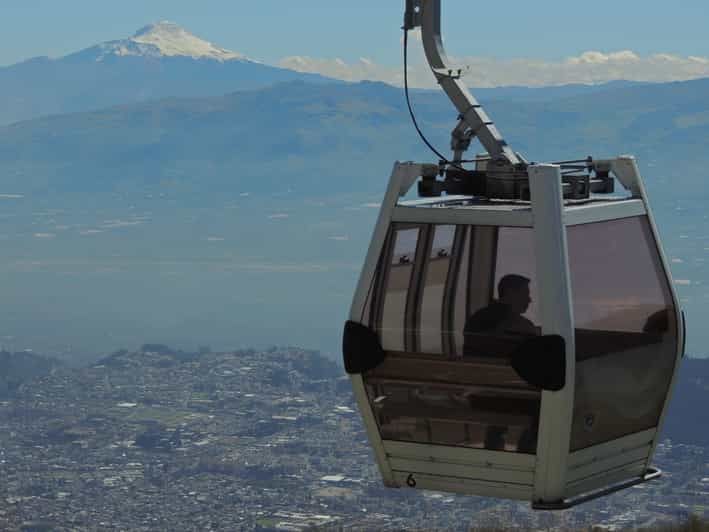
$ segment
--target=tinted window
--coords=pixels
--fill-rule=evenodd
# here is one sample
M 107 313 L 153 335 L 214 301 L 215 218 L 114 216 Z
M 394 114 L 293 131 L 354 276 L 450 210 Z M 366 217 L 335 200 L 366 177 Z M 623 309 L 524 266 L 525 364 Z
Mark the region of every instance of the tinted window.
M 571 227 L 567 230 L 576 334 L 577 372 L 571 449 L 575 450 L 657 426 L 674 367 L 677 350 L 677 339 L 674 304 L 646 216 Z
M 404 349 L 404 319 L 406 308 L 407 296 L 413 270 L 419 233 L 419 228 L 395 228 L 391 240 L 391 247 L 388 268 L 384 273 L 383 284 L 383 298 L 381 306 L 381 314 L 378 321 L 381 341 L 384 349 L 397 351 Z
M 510 363 L 510 355 L 528 336 L 539 334 L 530 317 L 529 292 L 536 289 L 531 229 L 439 225 L 404 229 L 395 227 L 380 265 L 383 291 L 373 306 L 383 308 L 382 327 L 379 331 L 383 346 L 389 353 L 384 363 L 364 376 L 367 390 L 384 439 L 452 445 L 531 453 L 535 452 L 540 400 L 540 392 L 532 388 L 517 375 Z M 401 264 L 401 254 L 414 258 L 414 263 Z M 499 284 L 506 285 L 506 294 L 499 294 Z M 409 331 L 414 333 L 415 340 L 406 343 Z M 402 352 L 402 345 L 416 346 Z M 482 316 L 482 325 L 474 322 Z
M 442 325 L 444 320 L 443 311 L 446 283 L 450 269 L 452 248 L 455 234 L 455 226 L 449 225 L 442 225 L 432 228 L 433 234 L 432 244 L 425 262 L 423 290 L 419 319 L 419 350 L 424 353 L 441 354 L 443 350 L 443 336 L 447 329 Z

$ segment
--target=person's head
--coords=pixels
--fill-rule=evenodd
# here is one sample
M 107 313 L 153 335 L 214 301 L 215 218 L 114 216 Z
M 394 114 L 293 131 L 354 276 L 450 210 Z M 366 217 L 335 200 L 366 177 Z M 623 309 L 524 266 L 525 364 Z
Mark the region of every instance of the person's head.
M 498 283 L 498 290 L 499 300 L 503 303 L 509 305 L 514 312 L 521 315 L 526 312 L 531 302 L 529 283 L 530 279 L 521 275 L 513 274 L 509 274 L 502 277 Z

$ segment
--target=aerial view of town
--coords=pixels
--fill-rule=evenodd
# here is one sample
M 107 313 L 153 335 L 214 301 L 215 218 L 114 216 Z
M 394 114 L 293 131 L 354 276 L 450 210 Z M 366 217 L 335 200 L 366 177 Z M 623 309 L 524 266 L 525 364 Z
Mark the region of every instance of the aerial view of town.
M 0 410 L 0 530 L 412 530 L 468 530 L 477 527 L 511 526 L 527 529 L 580 530 L 599 525 L 609 530 L 685 522 L 691 515 L 709 517 L 709 447 L 664 441 L 659 446 L 656 462 L 665 472 L 662 478 L 564 512 L 533 512 L 528 504 L 383 487 L 353 398 L 350 383 L 338 364 L 312 351 L 290 348 L 213 353 L 207 349 L 189 354 L 162 345 L 145 345 L 136 352 L 120 351 L 84 369 L 46 366 L 46 374 L 6 387 Z M 35 355 L 0 353 L 7 368 L 8 361 L 39 360 Z
M 408 531 L 709 532 L 709 52 L 707 0 L 620 2 L 408 0 L 308 1 L 71 0 L 2 0 L 0 12 L 0 532 Z

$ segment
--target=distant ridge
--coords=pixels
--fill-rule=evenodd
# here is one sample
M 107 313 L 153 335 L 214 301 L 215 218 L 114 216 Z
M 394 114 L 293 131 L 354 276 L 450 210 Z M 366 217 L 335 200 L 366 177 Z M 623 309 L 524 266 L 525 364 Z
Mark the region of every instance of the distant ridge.
M 430 156 L 412 131 L 400 89 L 381 83 L 338 84 L 294 82 L 257 90 L 240 91 L 217 97 L 164 100 L 109 108 L 94 112 L 44 118 L 0 128 L 0 170 L 6 173 L 6 190 L 18 193 L 41 193 L 50 182 L 55 192 L 112 190 L 115 185 L 142 188 L 167 177 L 168 169 L 194 197 L 204 192 L 206 183 L 242 190 L 247 176 L 251 189 L 272 192 L 280 189 L 286 181 L 297 195 L 336 194 L 355 188 L 359 191 L 381 190 L 381 172 L 354 171 L 342 159 L 366 158 L 367 167 L 388 168 L 392 158 L 421 159 Z M 675 83 L 626 86 L 550 100 L 498 99 L 490 92 L 487 108 L 512 146 L 532 160 L 558 160 L 589 155 L 604 157 L 625 153 L 636 154 L 641 164 L 654 163 L 653 170 L 647 174 L 648 186 L 662 185 L 663 200 L 704 185 L 703 174 L 694 169 L 707 167 L 705 144 L 709 136 L 709 79 Z M 455 115 L 442 93 L 428 91 L 412 94 L 418 118 L 437 147 L 449 143 L 449 128 L 442 117 Z M 684 189 L 664 185 L 666 179 L 680 174 Z M 154 133 L 157 126 L 168 134 L 156 138 Z M 60 130 L 65 140 L 59 145 L 54 138 Z M 23 176 L 21 170 L 32 167 L 32 176 Z M 199 170 L 200 180 L 191 179 L 195 169 Z
M 196 98 L 217 96 L 236 91 L 261 88 L 277 83 L 294 81 L 344 83 L 318 74 L 306 73 L 264 64 L 237 51 L 226 49 L 195 35 L 177 23 L 163 20 L 141 27 L 131 37 L 103 42 L 59 58 L 37 57 L 6 67 L 0 67 L 0 126 L 50 115 L 96 110 L 116 105 L 139 103 L 169 97 L 183 97 Z M 639 82 L 613 81 L 597 85 L 576 84 L 550 87 L 523 87 L 473 88 L 474 94 L 485 102 L 495 100 L 541 102 L 645 85 Z M 414 94 L 435 92 L 414 90 Z
M 238 90 L 261 88 L 280 82 L 305 81 L 316 83 L 335 81 L 316 74 L 309 74 L 267 65 L 250 59 L 240 53 L 222 48 L 196 36 L 173 22 L 162 21 L 143 27 L 129 38 L 104 42 L 59 58 L 38 57 L 7 67 L 0 67 L 0 126 L 48 115 L 95 110 L 115 105 L 137 103 L 168 97 L 200 97 L 217 96 Z

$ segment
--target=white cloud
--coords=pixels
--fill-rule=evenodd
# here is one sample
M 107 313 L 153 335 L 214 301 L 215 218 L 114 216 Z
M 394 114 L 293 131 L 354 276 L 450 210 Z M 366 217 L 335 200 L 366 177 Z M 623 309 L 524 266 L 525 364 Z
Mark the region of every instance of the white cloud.
M 639 56 L 633 52 L 625 49 L 624 51 L 614 52 L 607 54 L 596 51 L 587 51 L 577 57 L 571 57 L 566 60 L 567 65 L 596 64 L 607 64 L 615 62 L 636 62 L 640 60 Z
M 514 85 L 533 86 L 561 85 L 573 83 L 596 84 L 619 79 L 638 81 L 665 82 L 709 77 L 709 57 L 681 56 L 663 53 L 641 56 L 629 49 L 613 52 L 589 51 L 557 61 L 552 61 L 529 58 L 497 59 L 485 57 L 462 57 L 453 59 L 456 66 L 465 66 L 463 77 L 468 85 L 478 87 L 510 86 Z M 348 63 L 339 58 L 332 59 L 301 56 L 291 56 L 280 60 L 279 66 L 304 72 L 317 73 L 348 81 L 374 80 L 396 85 L 403 85 L 402 68 L 379 65 L 369 58 L 361 58 L 356 62 Z M 424 61 L 421 50 L 410 53 L 414 56 L 409 67 L 409 82 L 412 87 L 435 88 L 436 82 Z
M 339 58 L 315 58 L 307 56 L 290 56 L 280 60 L 277 66 L 302 72 L 321 74 L 330 77 L 352 82 L 364 80 L 382 81 L 393 84 L 403 84 L 402 74 L 395 69 L 379 65 L 367 58 L 359 58 L 357 62 L 347 63 Z

